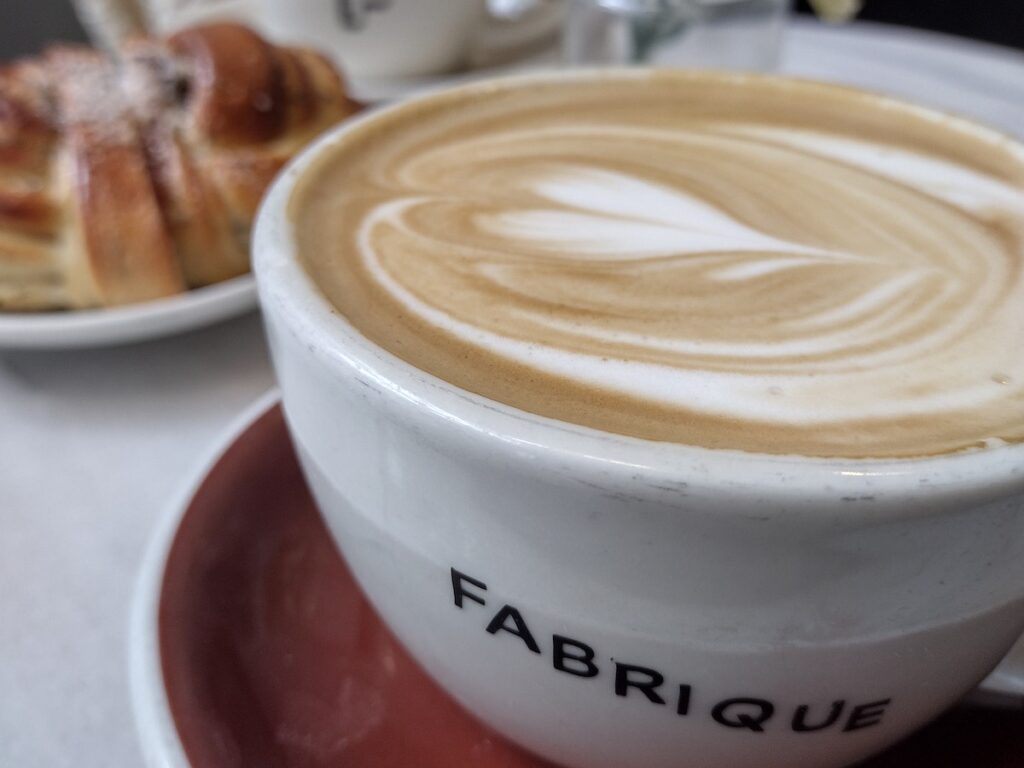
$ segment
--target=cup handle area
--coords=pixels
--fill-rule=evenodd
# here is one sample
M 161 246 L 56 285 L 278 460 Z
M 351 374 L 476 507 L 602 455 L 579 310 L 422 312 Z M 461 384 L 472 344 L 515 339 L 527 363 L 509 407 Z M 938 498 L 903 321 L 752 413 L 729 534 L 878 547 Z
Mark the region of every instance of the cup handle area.
M 1021 638 L 1014 646 L 995 670 L 980 684 L 978 688 L 966 697 L 965 702 L 970 705 L 1019 709 L 1024 708 L 1024 638 Z
M 544 6 L 550 4 L 550 0 L 488 0 L 487 5 L 491 16 L 498 20 L 513 21 L 524 19 L 529 14 L 538 10 Z
M 560 33 L 566 16 L 568 0 L 487 0 L 488 15 L 470 51 L 469 62 L 472 68 L 499 66 L 514 62 L 541 49 L 553 47 L 554 41 Z

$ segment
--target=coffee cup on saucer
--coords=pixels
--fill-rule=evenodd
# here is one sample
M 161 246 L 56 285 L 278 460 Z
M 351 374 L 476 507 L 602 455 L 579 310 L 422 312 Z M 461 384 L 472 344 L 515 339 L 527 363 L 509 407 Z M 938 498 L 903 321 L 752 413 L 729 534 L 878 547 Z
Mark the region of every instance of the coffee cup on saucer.
M 251 21 L 252 0 L 130 0 L 130 4 L 139 6 L 144 13 L 151 28 L 159 33 L 166 33 L 192 25 L 220 18 L 231 18 Z
M 485 37 L 498 49 L 520 49 L 556 30 L 560 19 L 560 0 L 366 0 L 253 0 L 253 7 L 261 25 L 281 41 L 293 41 L 318 48 L 336 57 L 346 73 L 357 80 L 391 78 L 412 78 L 443 74 L 465 65 L 481 55 L 476 44 Z
M 546 759 L 575 768 L 676 767 L 692 756 L 704 768 L 840 768 L 878 752 L 937 715 L 984 679 L 1024 629 L 1024 363 L 1016 346 L 1024 329 L 1024 146 L 983 127 L 874 94 L 783 78 L 644 70 L 538 74 L 478 83 L 414 98 L 358 119 L 321 140 L 280 178 L 264 206 L 255 234 L 255 271 L 289 427 L 314 496 L 355 577 L 385 622 L 422 666 L 473 715 Z

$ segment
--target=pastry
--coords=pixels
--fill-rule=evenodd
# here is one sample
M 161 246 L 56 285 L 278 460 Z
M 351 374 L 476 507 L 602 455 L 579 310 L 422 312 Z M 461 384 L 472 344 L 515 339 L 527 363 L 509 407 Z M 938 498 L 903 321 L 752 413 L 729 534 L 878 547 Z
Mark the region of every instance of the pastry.
M 282 166 L 320 132 L 357 110 L 331 63 L 312 51 L 274 46 L 243 25 L 225 23 L 187 29 L 163 40 L 140 38 L 124 43 L 116 58 L 87 48 L 59 46 L 39 57 L 0 69 L 0 310 L 74 309 L 142 302 L 221 281 L 248 271 L 248 233 L 262 194 Z

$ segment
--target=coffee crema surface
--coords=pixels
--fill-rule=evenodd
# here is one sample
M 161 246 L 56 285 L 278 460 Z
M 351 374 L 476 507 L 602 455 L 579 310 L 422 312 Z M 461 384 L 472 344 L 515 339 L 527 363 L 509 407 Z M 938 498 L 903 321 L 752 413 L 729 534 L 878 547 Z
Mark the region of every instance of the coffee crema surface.
M 304 173 L 289 203 L 299 257 L 321 290 L 356 330 L 390 353 L 458 387 L 535 414 L 637 438 L 751 452 L 849 458 L 927 456 L 1024 440 L 1024 148 L 1004 137 L 959 120 L 855 91 L 783 79 L 649 72 L 475 85 L 389 110 L 351 128 Z

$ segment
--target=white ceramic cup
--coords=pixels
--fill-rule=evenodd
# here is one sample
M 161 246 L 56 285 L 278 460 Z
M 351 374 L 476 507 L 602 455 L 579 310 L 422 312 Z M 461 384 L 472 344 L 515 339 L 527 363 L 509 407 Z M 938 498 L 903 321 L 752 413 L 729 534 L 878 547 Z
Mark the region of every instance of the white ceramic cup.
M 224 18 L 247 19 L 251 14 L 251 0 L 139 0 L 153 29 L 161 34 L 167 34 L 187 26 Z
M 403 362 L 365 339 L 329 304 L 298 262 L 286 206 L 296 179 L 348 129 L 344 127 L 312 148 L 278 180 L 259 218 L 255 236 L 255 268 L 271 347 L 292 434 L 319 505 L 352 570 L 386 622 L 422 665 L 474 715 L 544 757 L 574 767 L 827 768 L 849 764 L 900 739 L 970 691 L 1005 654 L 1024 627 L 1024 445 L 916 460 L 842 461 L 707 450 L 617 436 L 525 413 L 460 390 Z M 534 77 L 644 77 L 635 72 L 544 75 Z
M 487 19 L 503 9 L 508 16 L 524 15 L 535 3 L 528 0 L 505 0 L 504 5 L 495 0 L 252 0 L 256 14 L 263 29 L 277 40 L 313 46 L 335 57 L 347 75 L 357 78 L 386 78 L 423 76 L 447 72 L 465 63 Z

